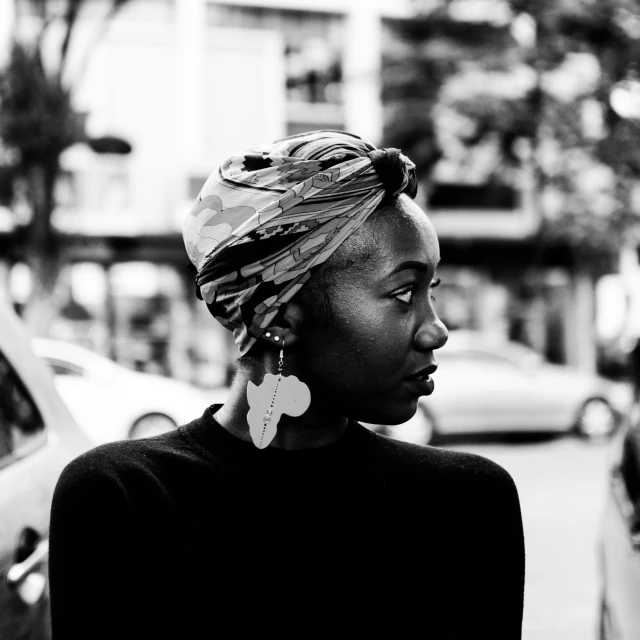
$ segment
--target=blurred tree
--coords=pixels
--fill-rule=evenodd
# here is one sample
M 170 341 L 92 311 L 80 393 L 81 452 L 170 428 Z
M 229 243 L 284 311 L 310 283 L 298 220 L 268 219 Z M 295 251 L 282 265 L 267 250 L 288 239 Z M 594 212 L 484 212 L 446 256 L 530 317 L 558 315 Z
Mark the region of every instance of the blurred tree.
M 68 71 L 69 54 L 82 10 L 89 4 L 95 13 L 96 3 L 86 0 L 15 0 L 15 24 L 9 59 L 5 67 L 0 70 L 0 204 L 12 209 L 23 226 L 26 242 L 26 261 L 32 273 L 33 291 L 23 311 L 25 320 L 36 334 L 45 335 L 56 312 L 55 290 L 64 260 L 62 239 L 52 226 L 52 215 L 55 208 L 55 187 L 61 172 L 60 157 L 64 150 L 78 143 L 86 143 L 97 153 L 128 153 L 132 149 L 126 141 L 111 137 L 92 139 L 87 136 L 84 124 L 85 116 L 73 107 L 73 90 L 80 80 L 79 75 L 74 79 Z M 103 26 L 111 20 L 128 0 L 109 0 L 100 21 Z M 84 56 L 91 54 L 88 48 Z
M 448 79 L 455 75 L 467 60 L 481 59 L 486 65 L 504 69 L 509 57 L 505 52 L 515 52 L 517 44 L 506 28 L 486 22 L 480 24 L 463 22 L 450 18 L 445 2 L 441 5 L 411 20 L 395 20 L 387 22 L 394 37 L 387 38 L 382 68 L 382 97 L 385 110 L 385 124 L 384 137 L 387 143 L 402 149 L 413 159 L 421 176 L 428 176 L 443 154 L 438 138 L 434 112 L 441 99 L 441 91 Z
M 536 178 L 536 197 L 542 221 L 539 239 L 542 244 L 561 240 L 571 246 L 582 267 L 597 271 L 615 256 L 629 231 L 638 227 L 640 209 L 634 202 L 640 183 L 640 108 L 627 119 L 614 107 L 613 92 L 640 91 L 640 3 L 636 0 L 446 0 L 424 3 L 425 9 L 412 20 L 396 22 L 394 28 L 404 45 L 392 49 L 383 68 L 383 95 L 388 102 L 385 144 L 402 147 L 417 158 L 423 177 L 428 179 L 438 159 L 446 152 L 438 137 L 438 112 L 454 111 L 468 123 L 456 136 L 469 153 L 491 140 L 496 142 L 501 160 L 488 178 L 499 180 L 521 164 L 523 141 L 531 151 Z

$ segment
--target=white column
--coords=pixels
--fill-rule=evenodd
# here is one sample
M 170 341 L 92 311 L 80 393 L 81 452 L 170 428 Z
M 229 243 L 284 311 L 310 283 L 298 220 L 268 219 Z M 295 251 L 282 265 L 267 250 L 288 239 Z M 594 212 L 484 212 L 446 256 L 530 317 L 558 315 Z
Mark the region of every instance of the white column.
M 630 338 L 640 337 L 640 265 L 638 259 L 638 248 L 634 241 L 625 243 L 621 250 L 619 258 L 619 277 L 624 291 L 628 298 L 629 306 L 627 312 L 625 326 L 625 337 Z
M 585 371 L 595 372 L 596 368 L 595 321 L 595 290 L 592 276 L 584 271 L 578 271 L 573 277 L 573 313 L 569 323 L 567 336 L 568 340 L 568 362 Z
M 8 61 L 11 48 L 11 42 L 14 30 L 16 6 L 14 1 L 5 0 L 4 2 L 0 2 L 0 67 L 3 67 Z
M 184 169 L 185 185 L 191 168 L 198 165 L 205 153 L 202 142 L 204 138 L 205 102 L 204 98 L 206 13 L 204 0 L 176 0 L 177 58 L 177 121 L 173 123 L 175 134 L 178 139 L 178 151 L 180 162 Z
M 345 122 L 346 130 L 359 135 L 376 144 L 380 142 L 382 135 L 383 117 L 380 91 L 381 83 L 381 19 L 375 3 L 361 0 L 352 0 L 346 17 L 344 62 L 343 73 Z
M 0 303 L 10 306 L 13 304 L 10 289 L 10 265 L 8 261 L 0 260 Z

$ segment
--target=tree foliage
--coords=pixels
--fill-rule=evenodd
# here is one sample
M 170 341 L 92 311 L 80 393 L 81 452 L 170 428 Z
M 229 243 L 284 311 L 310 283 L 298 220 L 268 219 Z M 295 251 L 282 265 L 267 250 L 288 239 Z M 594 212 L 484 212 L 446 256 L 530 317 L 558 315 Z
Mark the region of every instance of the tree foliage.
M 89 0 L 16 0 L 16 18 L 10 55 L 7 65 L 0 71 L 0 204 L 18 210 L 17 200 L 21 199 L 29 212 L 26 228 L 26 261 L 30 266 L 34 287 L 24 314 L 35 333 L 45 333 L 54 314 L 56 285 L 64 260 L 62 239 L 52 226 L 52 217 L 55 207 L 55 187 L 60 174 L 60 155 L 68 148 L 78 143 L 87 143 L 97 151 L 126 153 L 131 150 L 129 144 L 114 138 L 88 139 L 84 127 L 84 114 L 78 112 L 73 105 L 73 92 L 80 78 L 73 79 L 68 72 L 70 54 L 83 10 L 97 7 Z M 99 21 L 106 23 L 126 4 L 127 0 L 111 0 L 106 5 L 107 11 Z
M 490 178 L 502 179 L 505 168 L 516 168 L 521 164 L 520 145 L 526 139 L 533 149 L 541 223 L 540 241 L 568 243 L 583 262 L 596 264 L 616 253 L 630 228 L 638 226 L 640 212 L 633 199 L 640 183 L 640 121 L 622 118 L 611 105 L 611 91 L 622 81 L 638 78 L 640 70 L 640 2 L 634 0 L 504 0 L 507 18 L 498 24 L 488 21 L 463 24 L 450 10 L 454 2 L 443 2 L 437 9 L 391 26 L 403 47 L 391 47 L 383 78 L 384 96 L 389 102 L 385 135 L 387 145 L 405 147 L 409 155 L 420 149 L 417 159 L 423 178 L 428 179 L 447 150 L 440 142 L 436 113 L 444 105 L 470 122 L 457 136 L 470 154 L 490 140 L 495 141 L 500 157 Z M 529 38 L 518 37 L 523 28 L 529 28 Z M 409 117 L 403 119 L 403 102 L 407 104 Z M 471 82 L 475 74 L 485 80 Z
M 452 20 L 447 16 L 446 9 L 441 8 L 413 20 L 395 20 L 387 22 L 390 44 L 383 58 L 383 74 L 382 97 L 385 108 L 385 139 L 410 155 L 422 175 L 429 174 L 443 154 L 438 143 L 433 111 L 439 101 L 442 88 L 448 79 L 456 73 L 465 60 L 481 58 L 488 67 L 503 68 L 505 63 L 503 56 L 494 54 L 513 50 L 513 40 L 506 29 L 486 23 L 480 27 Z

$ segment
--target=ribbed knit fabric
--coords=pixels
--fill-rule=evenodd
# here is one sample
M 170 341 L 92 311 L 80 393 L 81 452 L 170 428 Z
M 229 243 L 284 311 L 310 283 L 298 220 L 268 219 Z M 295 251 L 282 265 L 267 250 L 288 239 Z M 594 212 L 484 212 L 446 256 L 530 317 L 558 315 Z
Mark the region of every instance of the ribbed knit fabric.
M 171 433 L 148 439 L 108 443 L 83 454 L 66 467 L 56 487 L 51 516 L 49 561 L 53 640 L 203 640 L 276 639 L 280 640 L 465 639 L 517 640 L 521 637 L 524 579 L 524 541 L 517 491 L 509 474 L 497 464 L 477 455 L 398 442 L 376 434 L 353 421 L 338 441 L 318 449 L 290 451 L 270 447 L 262 451 L 228 433 L 213 417 L 221 405 L 213 405 L 199 418 Z

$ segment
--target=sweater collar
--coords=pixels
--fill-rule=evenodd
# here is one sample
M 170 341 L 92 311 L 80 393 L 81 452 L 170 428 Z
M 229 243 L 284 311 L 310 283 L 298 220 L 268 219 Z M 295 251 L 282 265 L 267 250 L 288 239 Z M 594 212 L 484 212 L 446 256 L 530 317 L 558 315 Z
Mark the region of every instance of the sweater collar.
M 288 450 L 270 447 L 260 450 L 252 444 L 239 439 L 230 433 L 215 420 L 214 414 L 221 408 L 223 404 L 215 404 L 207 408 L 201 417 L 179 428 L 181 434 L 204 455 L 225 467 L 242 471 L 261 471 L 268 470 L 272 473 L 313 470 L 318 472 L 324 469 L 330 472 L 338 467 L 347 465 L 351 467 L 359 466 L 367 456 L 373 437 L 371 432 L 356 421 L 350 420 L 346 429 L 339 439 L 325 446 L 309 449 Z

